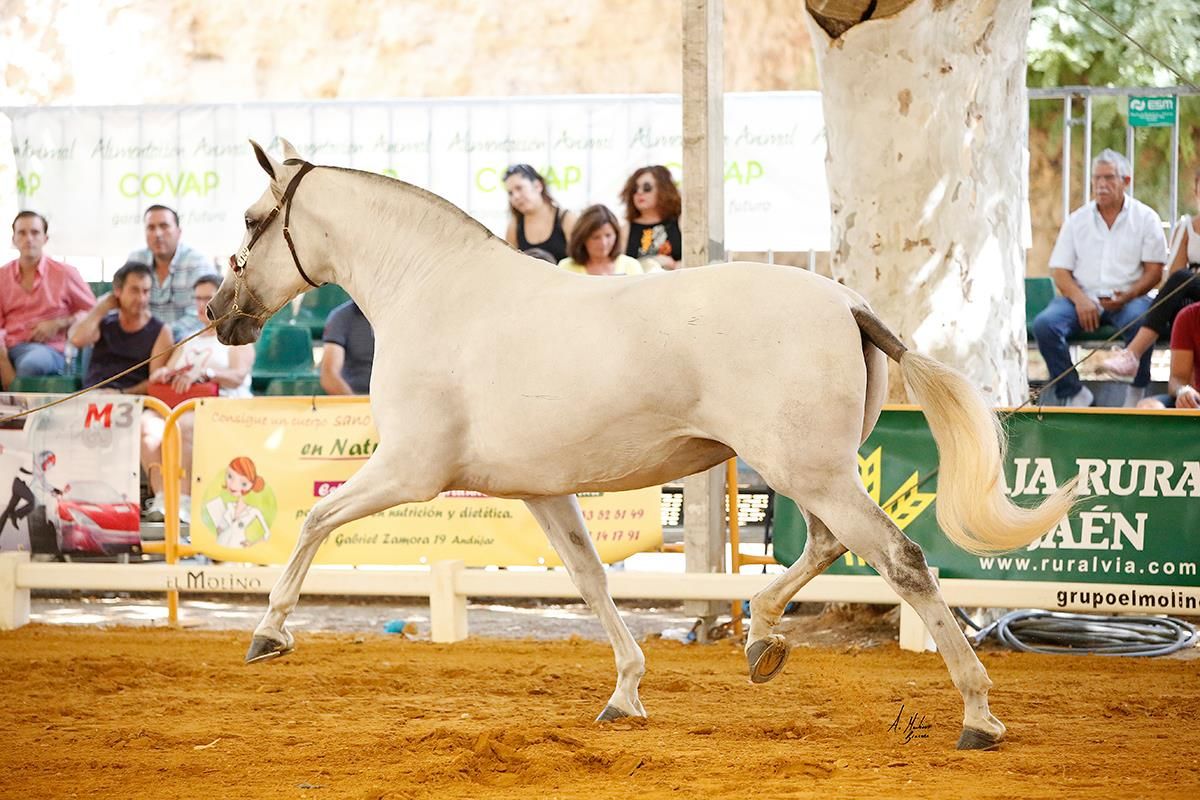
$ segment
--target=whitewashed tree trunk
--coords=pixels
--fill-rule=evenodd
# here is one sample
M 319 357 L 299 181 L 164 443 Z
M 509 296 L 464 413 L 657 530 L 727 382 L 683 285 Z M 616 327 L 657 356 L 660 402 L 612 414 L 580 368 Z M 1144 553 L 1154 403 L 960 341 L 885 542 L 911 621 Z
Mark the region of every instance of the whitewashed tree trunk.
M 834 40 L 808 13 L 821 81 L 828 146 L 827 171 L 832 209 L 831 269 L 834 277 L 865 295 L 879 315 L 913 348 L 962 370 L 996 404 L 1019 404 L 1028 397 L 1024 297 L 1027 170 L 1026 38 L 1030 20 L 1030 0 L 916 0 L 893 16 L 856 23 Z M 904 398 L 904 391 L 893 373 L 891 399 Z

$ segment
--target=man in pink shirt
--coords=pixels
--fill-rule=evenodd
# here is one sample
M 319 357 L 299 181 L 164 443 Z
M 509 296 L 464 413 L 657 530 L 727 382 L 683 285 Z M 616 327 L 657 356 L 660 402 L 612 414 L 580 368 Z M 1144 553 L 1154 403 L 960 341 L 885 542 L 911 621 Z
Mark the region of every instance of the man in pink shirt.
M 48 238 L 48 224 L 43 216 L 33 211 L 21 211 L 12 222 L 13 246 L 19 251 L 19 258 L 0 267 L 0 381 L 6 389 L 16 376 L 63 374 L 65 366 L 64 351 L 68 326 L 95 305 L 96 300 L 89 286 L 74 267 L 47 257 L 43 252 Z

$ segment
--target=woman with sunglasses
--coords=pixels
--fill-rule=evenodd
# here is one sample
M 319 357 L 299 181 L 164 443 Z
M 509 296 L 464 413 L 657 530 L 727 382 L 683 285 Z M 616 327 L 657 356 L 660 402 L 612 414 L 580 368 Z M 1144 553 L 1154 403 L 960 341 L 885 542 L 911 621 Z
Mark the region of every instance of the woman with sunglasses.
M 505 172 L 504 179 L 512 215 L 505 238 L 512 245 L 522 252 L 536 248 L 550 253 L 556 261 L 567 257 L 567 242 L 576 221 L 575 213 L 562 210 L 547 190 L 544 178 L 529 164 L 511 165 Z
M 651 260 L 664 269 L 673 270 L 682 265 L 682 249 L 679 219 L 682 207 L 681 197 L 667 168 L 659 164 L 639 169 L 627 180 L 620 196 L 625 205 L 628 224 L 622 232 L 625 238 L 625 254 L 640 260 Z
M 645 271 L 643 263 L 620 252 L 619 235 L 619 225 L 616 215 L 604 205 L 598 204 L 587 208 L 580 215 L 569 242 L 569 257 L 559 262 L 559 267 L 578 274 L 595 275 L 630 275 L 641 274 Z

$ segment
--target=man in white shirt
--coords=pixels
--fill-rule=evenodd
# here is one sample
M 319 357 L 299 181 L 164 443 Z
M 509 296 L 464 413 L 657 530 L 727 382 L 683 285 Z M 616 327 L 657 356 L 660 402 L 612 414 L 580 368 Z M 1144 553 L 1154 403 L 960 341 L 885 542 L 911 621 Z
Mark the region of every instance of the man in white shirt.
M 1072 366 L 1067 338 L 1081 331 L 1093 331 L 1102 324 L 1110 324 L 1120 329 L 1144 315 L 1151 302 L 1145 294 L 1159 284 L 1167 254 L 1161 219 L 1154 210 L 1127 194 L 1131 174 L 1125 157 L 1107 148 L 1092 162 L 1092 201 L 1073 212 L 1063 225 L 1048 264 L 1059 294 L 1034 320 L 1035 337 L 1052 379 L 1064 375 L 1047 394 L 1047 403 L 1076 407 L 1091 406 L 1093 397 Z M 1150 380 L 1150 351 L 1146 351 L 1133 382 L 1133 395 L 1141 395 Z M 1132 324 L 1124 336 L 1127 343 L 1135 334 L 1138 326 Z

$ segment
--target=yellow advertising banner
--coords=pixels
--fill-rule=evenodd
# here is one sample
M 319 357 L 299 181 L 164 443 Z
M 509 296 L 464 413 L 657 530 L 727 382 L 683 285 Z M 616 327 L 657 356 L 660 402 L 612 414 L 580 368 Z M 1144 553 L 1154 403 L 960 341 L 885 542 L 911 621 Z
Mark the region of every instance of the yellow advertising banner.
M 367 459 L 379 443 L 366 398 L 354 401 L 315 398 L 204 399 L 196 405 L 191 490 L 191 544 L 217 560 L 273 564 L 284 563 L 293 549 L 303 521 L 315 502 L 338 489 Z M 317 564 L 423 564 L 446 559 L 461 559 L 471 566 L 555 566 L 561 563 L 522 501 L 493 498 L 471 492 L 447 492 L 430 502 L 398 506 L 335 529 L 317 553 Z M 580 495 L 580 504 L 593 540 L 603 560 L 609 563 L 661 546 L 660 486 L 634 491 Z

